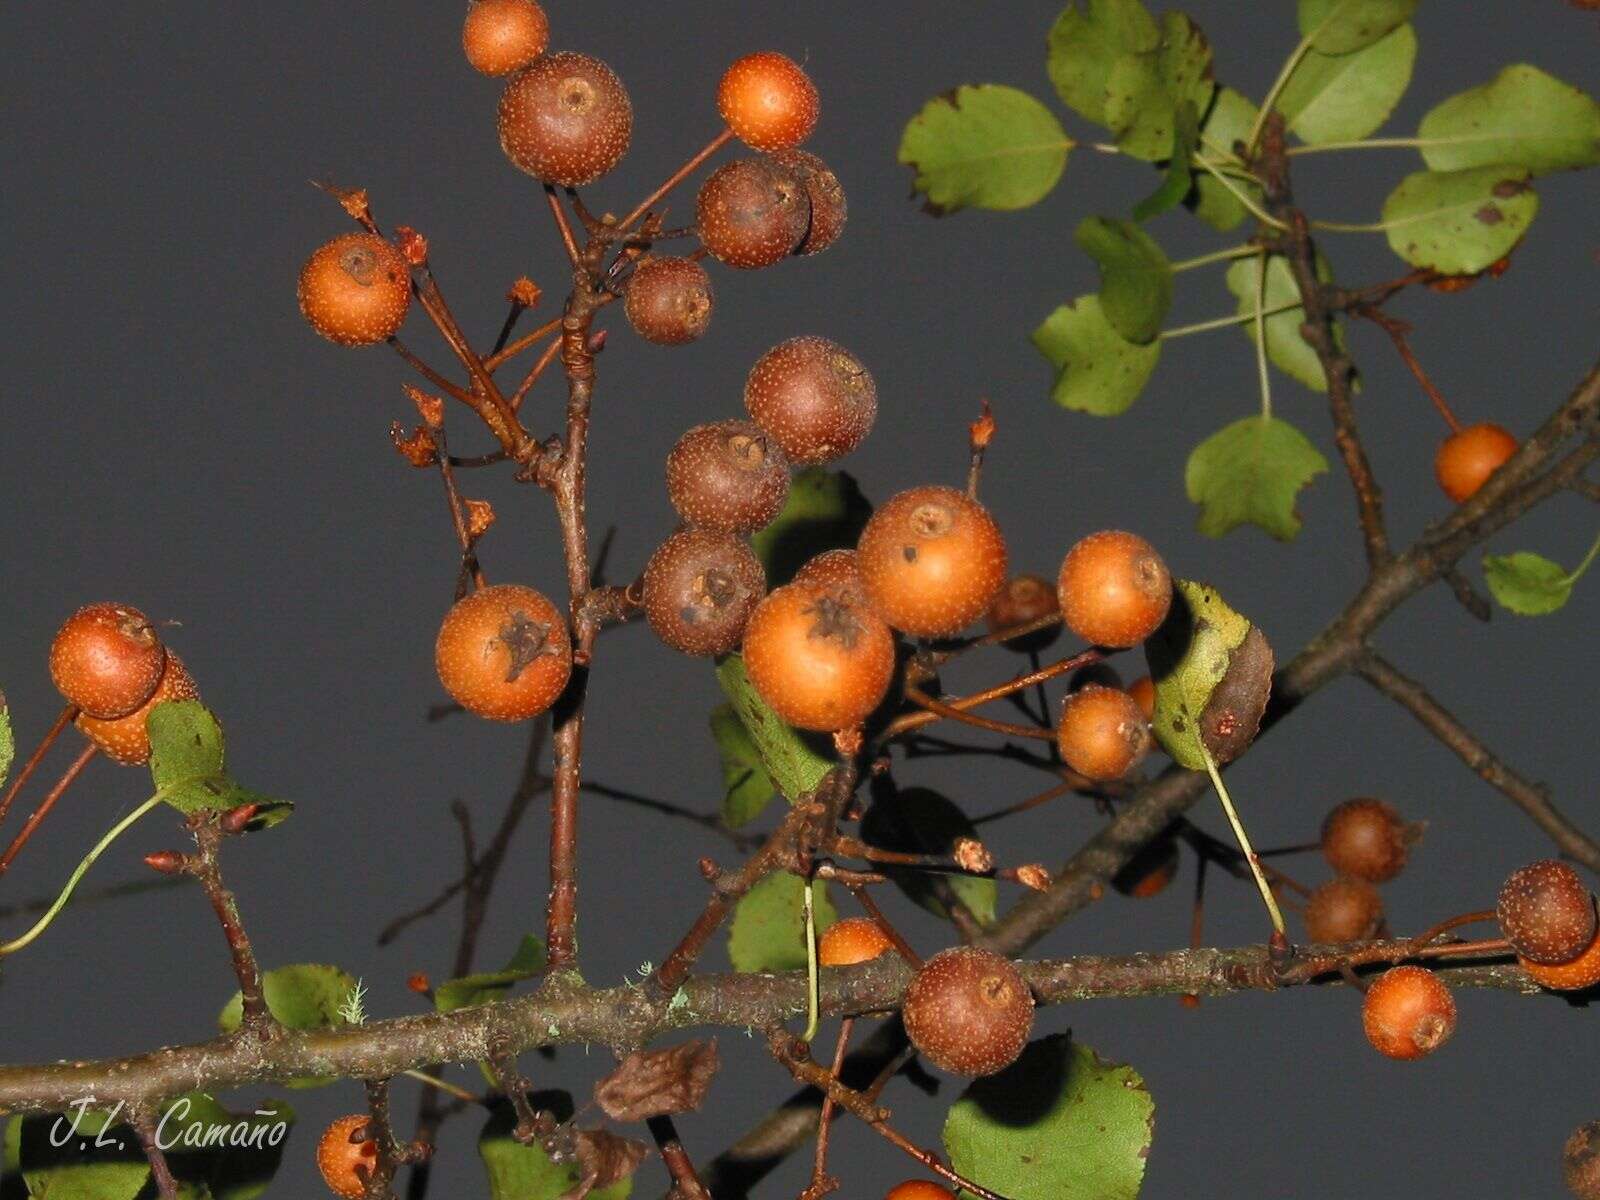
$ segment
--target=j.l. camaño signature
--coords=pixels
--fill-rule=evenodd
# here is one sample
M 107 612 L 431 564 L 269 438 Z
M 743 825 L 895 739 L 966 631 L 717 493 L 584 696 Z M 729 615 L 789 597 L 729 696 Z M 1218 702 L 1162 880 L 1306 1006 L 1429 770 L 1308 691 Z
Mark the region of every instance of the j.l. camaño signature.
M 193 1105 L 189 1097 L 181 1097 L 164 1110 L 154 1128 L 154 1141 L 161 1150 L 195 1150 L 225 1148 L 265 1149 L 279 1146 L 287 1135 L 288 1123 L 275 1109 L 257 1109 L 251 1116 L 267 1120 L 257 1121 L 242 1116 L 224 1122 L 192 1118 Z M 68 1107 L 69 1111 L 53 1121 L 49 1133 L 50 1146 L 61 1149 L 76 1139 L 84 1146 L 99 1149 L 122 1149 L 126 1138 L 118 1133 L 124 1105 L 120 1100 L 110 1109 L 103 1124 L 85 1129 L 85 1120 L 97 1102 L 94 1096 L 74 1100 Z

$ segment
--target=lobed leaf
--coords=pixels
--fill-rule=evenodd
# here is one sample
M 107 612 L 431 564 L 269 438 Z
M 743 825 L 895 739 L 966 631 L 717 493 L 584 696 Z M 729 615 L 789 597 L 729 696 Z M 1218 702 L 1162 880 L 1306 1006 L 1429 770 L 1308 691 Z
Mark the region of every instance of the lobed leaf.
M 1519 552 L 1508 556 L 1485 556 L 1483 562 L 1486 581 L 1495 600 L 1510 612 L 1525 616 L 1546 615 L 1561 609 L 1569 600 L 1575 584 L 1574 578 L 1559 564 L 1545 557 L 1529 552 Z
M 1526 167 L 1534 176 L 1600 164 L 1600 104 L 1579 89 L 1531 65 L 1517 64 L 1503 68 L 1491 81 L 1448 98 L 1429 111 L 1420 122 L 1418 137 L 1432 143 L 1420 149 L 1427 166 L 1436 171 L 1454 171 L 1511 162 Z
M 1073 236 L 1078 246 L 1099 264 L 1101 281 L 1099 302 L 1102 313 L 1121 336 L 1132 342 L 1147 343 L 1159 333 L 1173 299 L 1173 277 L 1168 259 L 1158 244 L 1134 222 L 1092 216 L 1082 219 Z
M 1163 14 L 1159 43 L 1149 51 L 1121 53 L 1111 64 L 1107 76 L 1104 121 L 1115 136 L 1118 147 L 1131 156 L 1154 162 L 1168 159 L 1180 140 L 1179 111 L 1191 104 L 1196 115 L 1209 107 L 1214 90 L 1210 45 L 1201 31 L 1181 12 Z
M 1411 19 L 1418 6 L 1418 0 L 1298 0 L 1298 26 L 1303 37 L 1311 38 L 1313 50 L 1325 55 L 1346 55 L 1374 44 Z
M 1381 38 L 1352 53 L 1333 55 L 1311 51 L 1297 66 L 1276 102 L 1287 121 L 1287 128 L 1308 143 L 1362 140 L 1385 123 L 1410 84 L 1417 50 L 1416 31 L 1408 24 L 1402 24 Z
M 1040 201 L 1058 182 L 1074 143 L 1051 112 L 1027 93 L 1002 85 L 965 85 L 929 101 L 904 129 L 897 160 L 916 171 L 914 190 L 927 196 L 927 208 L 938 216 L 970 207 L 1000 210 L 1024 209 Z
M 1114 416 L 1126 411 L 1140 394 L 1161 356 L 1160 339 L 1143 346 L 1129 341 L 1118 333 L 1103 313 L 1098 296 L 1086 295 L 1056 309 L 1031 335 L 1036 348 L 1058 369 L 1052 397 L 1062 407 L 1101 416 Z
M 1278 540 L 1292 540 L 1302 527 L 1295 505 L 1298 492 L 1329 467 L 1325 458 L 1296 427 L 1278 418 L 1256 415 L 1236 421 L 1201 442 L 1190 455 L 1185 472 L 1185 485 L 1189 500 L 1202 506 L 1197 525 L 1202 534 L 1217 538 L 1244 524 L 1254 524 Z
M 737 904 L 730 926 L 728 941 L 729 958 L 735 971 L 747 973 L 787 971 L 805 967 L 807 963 L 803 901 L 804 883 L 797 875 L 779 871 L 761 880 Z M 837 913 L 829 897 L 825 882 L 812 881 L 814 926 L 818 934 L 837 919 Z
M 1047 41 L 1047 71 L 1062 101 L 1086 119 L 1103 126 L 1108 124 L 1105 110 L 1111 64 L 1124 54 L 1155 51 L 1161 38 L 1161 30 L 1140 0 L 1071 0 L 1051 28 Z
M 1522 238 L 1538 211 L 1539 198 L 1529 182 L 1530 172 L 1526 167 L 1501 164 L 1448 172 L 1424 171 L 1407 176 L 1388 196 L 1381 212 L 1390 249 L 1411 265 L 1453 275 L 1471 274 L 1485 269 L 1510 252 Z

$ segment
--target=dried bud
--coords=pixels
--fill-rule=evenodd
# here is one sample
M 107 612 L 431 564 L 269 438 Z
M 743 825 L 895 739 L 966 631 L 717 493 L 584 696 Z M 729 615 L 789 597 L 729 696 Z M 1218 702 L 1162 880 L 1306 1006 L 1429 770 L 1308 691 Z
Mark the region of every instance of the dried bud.
M 326 181 L 313 181 L 313 185 L 333 196 L 347 213 L 358 222 L 370 230 L 373 226 L 367 190 L 359 188 L 345 188 Z
M 835 747 L 843 759 L 852 760 L 859 754 L 863 743 L 863 739 L 860 727 L 836 731 L 833 736 Z
M 507 294 L 507 300 L 524 308 L 532 308 L 537 305 L 542 295 L 542 289 L 529 278 L 525 276 L 518 278 L 511 286 Z
M 1052 877 L 1050 870 L 1042 864 L 1028 864 L 1015 868 L 1015 879 L 1021 885 L 1035 891 L 1044 891 L 1049 888 Z
M 604 349 L 607 338 L 607 330 L 601 329 L 594 332 L 589 336 L 586 346 L 587 352 L 591 355 L 597 355 Z
M 956 840 L 952 848 L 952 855 L 956 862 L 964 870 L 977 873 L 985 873 L 994 869 L 993 856 L 977 838 L 961 837 Z
M 428 256 L 428 244 L 426 238 L 413 228 L 403 225 L 395 228 L 395 241 L 402 255 L 412 266 L 422 266 L 426 264 Z
M 254 802 L 237 806 L 223 813 L 219 823 L 223 832 L 228 835 L 242 834 L 261 812 L 262 805 Z
M 426 995 L 432 991 L 431 981 L 427 973 L 418 971 L 411 974 L 408 978 L 406 984 L 409 990 L 421 995 Z
M 992 414 L 989 401 L 985 398 L 981 400 L 981 417 L 969 425 L 969 437 L 972 448 L 976 450 L 986 449 L 993 437 L 997 426 Z
M 496 513 L 488 500 L 466 499 L 465 502 L 468 533 L 471 539 L 475 541 L 489 529 L 496 519 Z
M 430 428 L 436 428 L 443 424 L 444 410 L 444 402 L 441 398 L 425 392 L 411 384 L 404 384 L 403 388 L 407 396 L 417 409 L 422 418 Z
M 390 437 L 396 449 L 413 467 L 426 468 L 434 465 L 438 462 L 437 446 L 429 430 L 424 426 L 418 426 L 408 437 L 399 421 L 391 424 Z
M 153 852 L 145 856 L 144 861 L 147 866 L 161 874 L 170 875 L 183 874 L 187 868 L 188 858 L 180 852 L 168 850 Z

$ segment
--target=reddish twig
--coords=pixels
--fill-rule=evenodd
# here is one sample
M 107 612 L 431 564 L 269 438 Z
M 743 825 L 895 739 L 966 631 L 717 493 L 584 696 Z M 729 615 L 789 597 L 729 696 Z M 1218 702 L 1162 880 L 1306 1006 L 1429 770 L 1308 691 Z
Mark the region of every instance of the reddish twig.
M 74 781 L 78 778 L 99 749 L 91 742 L 78 755 L 28 818 L 21 829 L 0 857 L 0 876 L 5 872 Z
M 0 802 L 0 825 L 4 822 L 17 796 L 41 763 L 63 730 L 72 722 L 78 711 L 77 707 L 68 703 L 57 717 L 27 760 L 17 771 Z

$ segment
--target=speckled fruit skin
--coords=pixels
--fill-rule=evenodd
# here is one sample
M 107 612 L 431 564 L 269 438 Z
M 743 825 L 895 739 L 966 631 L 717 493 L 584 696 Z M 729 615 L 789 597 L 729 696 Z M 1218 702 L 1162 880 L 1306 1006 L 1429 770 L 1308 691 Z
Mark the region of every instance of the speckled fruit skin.
M 823 587 L 842 586 L 855 588 L 859 592 L 861 588 L 860 576 L 856 561 L 856 552 L 852 549 L 832 549 L 817 555 L 802 565 L 792 578 L 791 583 L 813 583 Z
M 573 187 L 592 183 L 611 171 L 621 161 L 631 142 L 633 111 L 627 91 L 612 69 L 597 58 L 571 51 L 559 51 L 536 59 L 510 78 L 499 104 L 498 125 L 502 148 L 515 166 L 546 183 Z
M 1307 900 L 1304 917 L 1308 938 L 1315 943 L 1340 943 L 1364 939 L 1373 936 L 1383 918 L 1384 908 L 1381 895 L 1371 883 L 1363 879 L 1350 877 L 1337 877 L 1318 886 Z
M 885 697 L 895 669 L 894 638 L 887 624 L 867 606 L 858 589 L 850 585 L 825 586 L 812 583 L 792 583 L 770 593 L 753 611 L 742 642 L 745 665 L 756 692 L 787 722 L 800 728 L 824 732 L 852 728 L 863 722 Z
M 1180 850 L 1175 839 L 1167 837 L 1148 844 L 1112 877 L 1113 886 L 1119 892 L 1130 897 L 1141 899 L 1152 898 L 1162 893 L 1174 879 L 1180 864 Z
M 885 1200 L 955 1200 L 955 1193 L 946 1188 L 926 1180 L 908 1180 L 892 1188 L 886 1195 Z
M 1571 1193 L 1580 1200 L 1600 1200 L 1600 1121 L 1591 1121 L 1575 1130 L 1565 1143 L 1563 1149 L 1563 1164 L 1564 1182 Z
M 1414 965 L 1393 967 L 1373 980 L 1363 1000 L 1362 1016 L 1364 1032 L 1375 1049 L 1390 1058 L 1405 1060 L 1421 1058 L 1434 1051 L 1453 1034 L 1456 1022 L 1456 1005 L 1448 988 L 1430 971 Z
M 1125 648 L 1137 645 L 1152 634 L 1168 614 L 1172 595 L 1171 576 L 1162 558 L 1146 540 L 1125 531 L 1102 531 L 1083 538 L 1067 553 L 1057 577 L 1058 599 L 1066 626 L 1089 644 Z
M 1039 575 L 1023 574 L 1010 578 L 992 600 L 985 619 L 991 635 L 1057 614 L 1059 610 L 1056 588 L 1053 582 Z M 1003 643 L 1007 648 L 1023 653 L 1041 651 L 1059 638 L 1061 625 L 1057 622 L 1033 632 L 1009 639 Z
M 959 490 L 938 486 L 924 486 L 901 492 L 880 506 L 866 524 L 857 547 L 858 565 L 869 600 L 893 626 L 919 638 L 954 635 L 984 614 L 1006 580 L 1008 563 L 1005 538 L 985 508 Z
M 1338 873 L 1380 884 L 1396 877 L 1406 865 L 1412 832 L 1407 823 L 1392 806 L 1378 799 L 1356 798 L 1337 805 L 1326 816 L 1321 829 L 1321 850 L 1328 863 Z
M 317 1165 L 327 1185 L 335 1194 L 348 1200 L 357 1200 L 365 1194 L 365 1184 L 357 1170 L 360 1165 L 370 1170 L 375 1167 L 377 1159 L 377 1142 L 369 1139 L 358 1144 L 350 1141 L 352 1134 L 368 1125 L 370 1119 L 364 1113 L 338 1118 L 325 1130 L 317 1146 Z
M 1095 684 L 1088 684 L 1064 699 L 1056 733 L 1058 748 L 1069 767 L 1092 780 L 1109 781 L 1124 777 L 1151 750 L 1152 738 L 1149 723 L 1134 699 L 1122 690 Z
M 463 24 L 462 41 L 464 55 L 471 66 L 485 76 L 503 76 L 531 62 L 544 52 L 548 45 L 550 31 L 548 18 L 543 8 L 533 0 L 472 0 Z
M 467 710 L 488 719 L 507 722 L 524 720 L 547 710 L 561 694 L 571 673 L 572 652 L 565 614 L 538 590 L 520 585 L 500 584 L 483 588 L 464 597 L 451 608 L 441 624 L 435 648 L 435 666 L 445 690 Z
M 791 461 L 801 466 L 829 462 L 853 451 L 872 430 L 877 411 L 877 390 L 872 376 L 853 354 L 828 338 L 807 335 L 790 339 L 771 348 L 756 362 L 745 382 L 744 403 L 751 417 L 777 441 Z
M 766 592 L 765 574 L 757 557 L 746 543 L 732 535 L 699 529 L 684 529 L 670 536 L 652 555 L 642 576 L 642 597 L 647 621 L 663 643 L 685 654 L 703 656 L 726 654 L 738 647 L 751 612 Z
M 1600 983 L 1600 933 L 1589 946 L 1571 961 L 1558 964 L 1542 964 L 1520 955 L 1518 960 L 1523 969 L 1537 982 L 1546 988 L 1565 991 L 1587 989 Z
M 1476 493 L 1487 480 L 1518 448 L 1517 439 L 1508 431 L 1495 423 L 1482 423 L 1464 428 L 1446 439 L 1437 452 L 1435 462 L 1436 478 L 1444 492 L 1458 505 Z
M 890 939 L 871 918 L 854 917 L 838 921 L 827 929 L 818 940 L 818 962 L 825 967 L 838 967 L 854 965 L 874 959 L 893 947 Z
M 754 422 L 730 420 L 697 426 L 684 433 L 667 456 L 666 479 L 669 499 L 685 523 L 724 532 L 752 532 L 770 523 L 780 513 L 788 494 L 790 482 L 788 461 L 772 440 Z
M 1577 959 L 1596 938 L 1597 922 L 1595 898 L 1576 871 L 1559 860 L 1539 860 L 1516 870 L 1507 879 L 1498 893 L 1496 914 L 1504 936 L 1521 957 L 1543 965 L 1557 965 Z
M 794 61 L 781 53 L 769 51 L 747 55 L 735 61 L 724 74 L 717 89 L 717 110 L 737 138 L 758 151 L 796 147 L 810 136 L 819 118 L 820 104 L 817 89 L 804 71 Z
M 371 233 L 355 233 L 339 236 L 315 250 L 299 274 L 297 293 L 301 313 L 319 335 L 341 346 L 380 344 L 395 334 L 404 322 L 411 298 L 409 266 L 397 249 L 385 239 Z
M 820 157 L 800 148 L 773 151 L 768 157 L 779 165 L 791 171 L 801 180 L 810 202 L 810 221 L 806 234 L 792 253 L 803 256 L 817 254 L 830 247 L 841 236 L 848 219 L 848 206 L 845 192 L 836 174 Z
M 1153 680 L 1148 674 L 1136 680 L 1128 686 L 1127 690 L 1145 715 L 1147 720 L 1153 720 L 1156 708 L 1156 692 Z
M 759 269 L 773 265 L 791 254 L 805 237 L 810 224 L 810 204 L 806 188 L 798 176 L 768 158 L 749 158 L 723 164 L 704 181 L 696 200 L 697 228 L 704 248 L 723 264 L 739 269 Z
M 130 606 L 108 602 L 84 606 L 66 620 L 53 641 L 49 653 L 49 669 L 53 683 L 67 701 L 92 717 L 107 720 L 127 715 L 145 703 L 161 681 L 167 654 L 154 627 L 143 613 Z
M 660 345 L 680 345 L 699 339 L 709 327 L 714 305 L 714 294 L 708 274 L 699 263 L 689 258 L 672 256 L 650 256 L 639 262 L 628 282 L 624 305 L 625 315 L 633 329 L 648 342 Z
M 967 1077 L 995 1074 L 1016 1060 L 1026 1045 L 1033 1021 L 1034 1000 L 1023 976 L 1010 961 L 990 951 L 964 946 L 944 950 L 927 960 L 909 984 L 901 1012 L 908 1036 L 924 1059 L 947 1071 Z
M 112 720 L 101 720 L 81 713 L 74 723 L 107 757 L 122 765 L 139 765 L 149 761 L 151 746 L 146 723 L 151 711 L 158 705 L 164 702 L 199 699 L 199 688 L 176 652 L 169 649 L 166 653 L 163 673 L 155 690 L 139 708 L 128 714 Z

